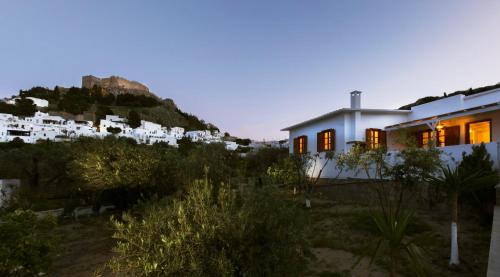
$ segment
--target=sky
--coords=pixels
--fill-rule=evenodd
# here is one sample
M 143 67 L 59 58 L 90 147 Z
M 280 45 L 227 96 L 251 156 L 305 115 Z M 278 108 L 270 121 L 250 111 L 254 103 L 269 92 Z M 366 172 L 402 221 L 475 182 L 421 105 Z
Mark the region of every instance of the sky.
M 0 0 L 0 97 L 7 97 L 34 86 L 53 87 L 57 85 L 67 87 L 81 85 L 81 76 L 90 74 L 100 77 L 117 75 L 143 83 L 160 97 L 173 99 L 182 110 L 196 115 L 233 135 L 260 140 L 282 139 L 288 137 L 282 128 L 349 105 L 349 91 L 362 90 L 362 106 L 366 108 L 397 108 L 421 97 L 500 83 L 500 0 L 450 0 L 388 1 L 384 0 L 308 1 L 239 1 L 235 0 L 219 1 L 124 1 L 52 1 Z

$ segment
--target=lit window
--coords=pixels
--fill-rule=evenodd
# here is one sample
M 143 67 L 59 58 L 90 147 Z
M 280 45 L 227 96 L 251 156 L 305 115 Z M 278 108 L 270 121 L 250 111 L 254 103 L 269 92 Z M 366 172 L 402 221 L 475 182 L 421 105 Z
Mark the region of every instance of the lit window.
M 299 137 L 299 141 L 298 139 L 299 145 L 298 144 L 299 150 L 299 154 L 303 154 L 305 151 L 304 152 L 305 148 L 305 138 L 303 137 Z
M 422 133 L 422 140 L 421 142 L 422 146 L 426 146 L 428 145 L 430 140 L 431 140 L 431 133 L 430 131 L 426 131 Z
M 318 138 L 317 143 L 317 151 L 320 152 L 326 151 L 330 151 L 334 149 L 334 130 L 332 129 L 328 129 L 330 130 L 325 130 L 317 134 Z
M 491 121 L 487 120 L 489 121 L 485 121 L 470 123 L 468 125 L 468 143 L 471 144 L 487 143 L 491 142 Z
M 376 149 L 380 148 L 384 143 L 385 145 L 385 131 L 383 131 L 379 129 L 367 129 L 366 136 L 366 144 L 369 149 Z
M 438 143 L 438 147 L 443 147 L 447 144 L 446 143 L 445 137 L 446 139 L 445 130 L 444 128 L 437 131 Z

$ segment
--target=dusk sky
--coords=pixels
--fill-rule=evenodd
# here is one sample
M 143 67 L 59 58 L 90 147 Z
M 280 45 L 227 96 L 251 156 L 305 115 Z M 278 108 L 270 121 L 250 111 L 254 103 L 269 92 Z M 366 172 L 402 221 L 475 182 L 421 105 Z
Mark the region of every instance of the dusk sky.
M 348 93 L 353 90 L 363 90 L 362 106 L 369 108 L 397 108 L 421 97 L 500 83 L 500 1 L 461 1 L 457 0 L 401 1 L 142 1 L 0 1 L 0 98 L 34 86 L 81 86 L 81 75 L 109 76 L 117 75 L 143 83 L 160 97 L 173 99 L 182 110 L 192 113 L 234 135 L 256 139 L 282 139 L 288 136 L 279 129 L 318 115 L 349 105 Z

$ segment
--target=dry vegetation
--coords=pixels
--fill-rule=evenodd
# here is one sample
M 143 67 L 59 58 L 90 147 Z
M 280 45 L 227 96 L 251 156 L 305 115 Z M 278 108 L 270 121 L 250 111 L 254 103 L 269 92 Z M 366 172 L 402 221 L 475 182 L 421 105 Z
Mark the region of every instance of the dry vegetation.
M 317 189 L 313 199 L 310 213 L 311 229 L 308 235 L 312 247 L 309 268 L 307 276 L 329 277 L 338 276 L 387 276 L 388 265 L 381 261 L 375 261 L 370 267 L 368 258 L 363 258 L 357 266 L 352 268 L 369 241 L 375 237 L 376 227 L 372 224 L 369 212 L 374 205 L 373 184 L 358 183 L 356 184 L 338 184 Z M 446 203 L 442 203 L 429 210 L 427 203 L 419 203 L 416 220 L 410 226 L 411 235 L 423 232 L 432 232 L 433 238 L 426 246 L 430 276 L 485 276 L 487 265 L 491 229 L 480 225 L 475 213 L 467 207 L 462 207 L 459 230 L 461 263 L 459 268 L 448 268 L 449 252 L 449 218 Z M 57 228 L 62 238 L 62 249 L 55 260 L 53 276 L 91 276 L 111 257 L 113 242 L 111 238 L 112 232 L 108 214 L 100 217 L 83 219 L 77 222 L 73 221 L 64 222 Z M 404 268 L 400 272 L 401 276 L 412 276 L 411 272 Z

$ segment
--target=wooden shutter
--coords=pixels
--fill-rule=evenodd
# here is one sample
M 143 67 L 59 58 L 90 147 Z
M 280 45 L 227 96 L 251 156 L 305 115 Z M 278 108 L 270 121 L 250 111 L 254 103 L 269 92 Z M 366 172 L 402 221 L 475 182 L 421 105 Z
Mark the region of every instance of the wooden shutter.
M 418 146 L 419 148 L 423 147 L 423 141 L 422 136 L 423 138 L 423 133 L 421 130 L 420 132 L 416 132 L 415 135 L 417 148 Z
M 387 136 L 386 131 L 380 130 L 379 133 L 379 141 L 380 147 L 388 148 L 387 147 Z
M 293 154 L 298 154 L 299 152 L 298 138 L 294 138 L 293 141 Z
M 445 128 L 445 146 L 455 145 L 459 145 L 460 143 L 460 126 L 451 126 Z
M 465 144 L 470 144 L 470 125 L 471 124 L 467 123 L 465 129 Z
M 322 152 L 324 150 L 323 141 L 324 136 L 324 132 L 318 132 L 317 135 L 317 152 Z
M 334 129 L 331 129 L 331 150 L 334 151 L 336 150 L 336 133 Z
M 371 141 L 371 129 L 366 129 L 365 134 L 365 142 L 367 146 L 368 149 L 371 149 L 372 146 Z

